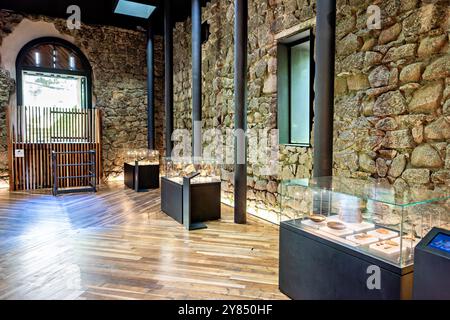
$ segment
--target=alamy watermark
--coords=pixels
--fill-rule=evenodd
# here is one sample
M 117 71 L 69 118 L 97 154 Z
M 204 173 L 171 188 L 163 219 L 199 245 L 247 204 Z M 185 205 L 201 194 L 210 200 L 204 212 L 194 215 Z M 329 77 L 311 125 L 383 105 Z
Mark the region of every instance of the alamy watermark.
M 375 265 L 370 265 L 367 269 L 367 273 L 369 276 L 367 279 L 366 284 L 368 289 L 371 290 L 381 290 L 381 270 L 379 266 Z
M 172 135 L 172 140 L 174 143 L 170 160 L 182 162 L 188 159 L 192 158 L 196 161 L 208 160 L 220 165 L 247 164 L 257 166 L 261 175 L 277 175 L 279 170 L 279 154 L 278 129 L 257 129 L 253 128 L 247 130 L 226 128 L 224 129 L 213 128 L 202 131 L 198 129 L 203 125 L 200 121 L 194 124 L 194 128 L 197 128 L 192 136 L 190 129 L 175 129 Z
M 367 29 L 372 30 L 380 30 L 381 28 L 381 10 L 379 6 L 375 5 L 370 5 L 367 9 L 367 16 L 368 14 L 367 23 Z
M 71 5 L 67 7 L 66 13 L 70 15 L 67 19 L 66 22 L 67 28 L 70 30 L 80 29 L 81 27 L 81 9 L 79 6 L 75 5 Z

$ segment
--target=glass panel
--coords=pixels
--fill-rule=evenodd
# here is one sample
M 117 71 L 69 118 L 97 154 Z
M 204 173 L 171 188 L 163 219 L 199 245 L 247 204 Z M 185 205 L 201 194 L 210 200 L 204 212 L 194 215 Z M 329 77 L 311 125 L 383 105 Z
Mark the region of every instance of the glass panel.
M 159 160 L 159 153 L 157 150 L 143 149 L 126 149 L 124 153 L 125 155 L 125 162 L 131 165 L 135 165 L 136 161 L 137 162 L 141 165 L 158 165 L 160 161 Z
M 398 206 L 408 206 L 448 199 L 450 198 L 450 193 L 443 189 L 439 189 L 431 190 L 424 187 L 416 187 L 397 189 L 393 186 L 366 180 L 362 180 L 343 177 L 321 177 L 309 179 L 295 179 L 282 181 L 282 184 L 289 186 L 300 186 L 318 190 L 328 190 L 334 193 L 340 193 L 353 196 L 362 199 L 375 201 Z
M 195 163 L 189 158 L 164 158 L 164 174 L 165 178 L 177 183 L 182 184 L 183 182 L 183 177 L 187 177 L 195 173 L 199 175 L 191 180 L 191 184 L 210 183 L 216 183 L 221 182 L 220 176 L 221 172 L 221 167 L 215 160 L 211 160 L 205 159 Z
M 291 47 L 290 82 L 290 125 L 291 129 L 290 138 L 290 143 L 297 144 L 309 144 L 310 132 L 310 41 L 308 41 Z
M 87 114 L 79 109 L 86 107 L 86 86 L 82 84 L 86 82 L 85 76 L 71 76 L 58 74 L 22 71 L 22 83 L 23 103 L 25 107 L 26 127 L 26 132 L 30 142 L 40 142 L 49 137 L 54 141 L 72 141 L 70 142 L 84 141 L 86 127 L 81 126 L 82 121 L 88 122 Z M 44 122 L 42 119 L 48 119 Z
M 316 236 L 394 265 L 402 267 L 412 265 L 414 258 L 414 248 L 425 235 L 434 227 L 450 229 L 450 195 L 436 190 L 433 194 L 426 193 L 426 197 L 422 197 L 422 202 L 410 202 L 406 205 L 398 205 L 370 199 L 366 196 L 389 190 L 388 186 L 381 188 L 375 182 L 336 177 L 307 180 L 296 180 L 283 181 L 281 185 L 281 221 Z M 404 191 L 402 200 L 424 191 L 413 187 Z

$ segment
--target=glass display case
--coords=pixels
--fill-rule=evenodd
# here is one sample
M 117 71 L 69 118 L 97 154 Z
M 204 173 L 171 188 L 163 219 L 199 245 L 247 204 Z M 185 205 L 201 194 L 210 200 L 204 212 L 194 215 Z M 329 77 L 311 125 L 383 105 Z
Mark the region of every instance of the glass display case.
M 220 167 L 215 161 L 202 160 L 195 162 L 190 159 L 178 159 L 164 158 L 164 173 L 161 179 L 161 210 L 178 222 L 182 224 L 186 223 L 185 214 L 187 209 L 189 211 L 190 223 L 198 223 L 207 221 L 220 219 L 221 213 L 221 190 Z
M 415 187 L 399 189 L 374 182 L 341 177 L 323 177 L 311 179 L 298 179 L 282 181 L 281 186 L 281 222 L 352 250 L 401 268 L 413 265 L 414 248 L 422 238 L 434 227 L 450 229 L 450 194 L 443 190 L 430 190 L 425 188 Z
M 179 184 L 183 184 L 183 178 L 197 172 L 200 174 L 191 180 L 191 184 L 210 183 L 214 183 L 221 182 L 220 175 L 220 168 L 214 160 L 203 160 L 195 162 L 190 159 L 180 159 L 164 158 L 164 177 L 169 180 L 175 182 Z
M 159 152 L 156 150 L 145 149 L 140 148 L 142 149 L 129 149 L 124 152 L 125 156 L 125 163 L 127 163 L 131 165 L 135 165 L 137 161 L 140 165 L 159 165 L 160 161 L 159 156 Z

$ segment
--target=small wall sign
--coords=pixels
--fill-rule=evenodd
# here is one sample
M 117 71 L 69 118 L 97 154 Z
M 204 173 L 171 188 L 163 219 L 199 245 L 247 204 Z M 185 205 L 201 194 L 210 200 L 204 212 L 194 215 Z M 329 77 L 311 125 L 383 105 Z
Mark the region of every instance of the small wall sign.
M 15 157 L 18 158 L 23 158 L 24 156 L 24 149 L 16 149 L 15 152 Z

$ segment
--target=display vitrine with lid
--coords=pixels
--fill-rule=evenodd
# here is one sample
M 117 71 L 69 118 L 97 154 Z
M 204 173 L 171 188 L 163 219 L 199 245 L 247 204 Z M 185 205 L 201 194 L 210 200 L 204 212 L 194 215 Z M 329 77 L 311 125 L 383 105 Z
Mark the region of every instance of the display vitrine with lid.
M 281 184 L 281 229 L 280 252 L 280 288 L 284 287 L 291 295 L 301 298 L 315 297 L 324 298 L 327 294 L 334 294 L 331 298 L 382 298 L 383 295 L 400 298 L 410 298 L 414 256 L 414 248 L 433 226 L 450 229 L 450 195 L 444 188 L 432 190 L 422 187 L 404 187 L 400 188 L 375 182 L 341 177 L 320 177 L 322 178 L 285 180 Z M 363 280 L 368 278 L 367 268 L 371 266 L 375 266 L 386 272 L 382 274 L 386 277 L 384 290 L 370 290 Z M 334 273 L 327 290 L 319 280 L 314 288 L 311 277 L 307 277 L 302 273 L 314 270 Z M 295 271 L 290 270 L 293 261 L 300 263 Z M 300 287 L 296 288 L 292 277 L 298 278 Z M 310 295 L 299 292 L 309 289 Z M 304 256 L 305 252 L 310 252 L 310 257 Z M 354 280 L 360 275 L 359 281 Z
M 183 158 L 179 159 L 165 158 L 164 161 L 164 177 L 169 180 L 177 183 L 182 184 L 183 177 L 186 177 L 190 175 L 195 172 L 200 173 L 196 177 L 191 180 L 191 184 L 212 183 L 216 183 L 221 181 L 220 176 L 220 167 L 215 161 L 211 160 L 205 160 L 193 161 L 189 158 L 190 159 Z
M 157 150 L 141 149 L 129 149 L 124 152 L 125 156 L 124 169 L 124 182 L 126 186 L 135 190 L 136 191 L 140 191 L 159 188 L 160 172 L 159 153 Z
M 190 159 L 176 159 L 166 158 L 164 162 L 164 174 L 161 180 L 161 210 L 180 223 L 184 224 L 183 213 L 183 208 L 189 208 L 192 223 L 201 222 L 220 219 L 221 213 L 221 190 L 220 167 L 216 162 L 205 160 L 193 161 Z M 186 191 L 188 191 L 189 199 L 186 199 Z M 186 186 L 186 179 L 189 176 L 189 182 Z M 190 188 L 188 190 L 183 189 Z

